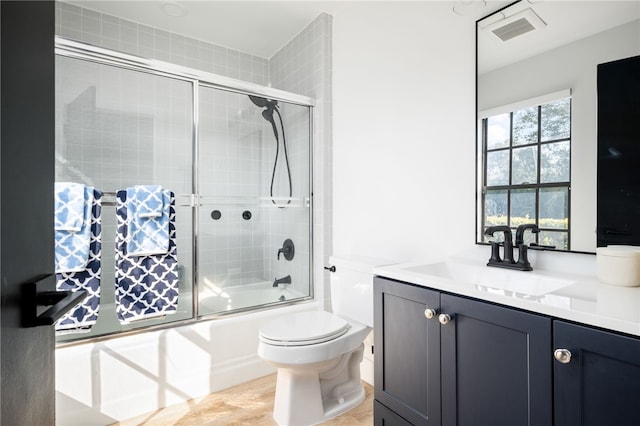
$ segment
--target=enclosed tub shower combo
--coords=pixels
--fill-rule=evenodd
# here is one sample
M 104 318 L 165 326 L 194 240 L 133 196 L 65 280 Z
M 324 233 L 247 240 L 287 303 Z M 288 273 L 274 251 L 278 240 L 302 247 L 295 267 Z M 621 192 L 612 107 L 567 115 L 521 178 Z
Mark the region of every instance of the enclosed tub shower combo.
M 57 323 L 58 342 L 66 343 L 145 329 L 164 327 L 312 299 L 311 236 L 311 142 L 313 102 L 310 98 L 159 61 L 141 58 L 64 39 L 56 38 L 56 275 L 59 289 L 88 291 L 85 300 Z

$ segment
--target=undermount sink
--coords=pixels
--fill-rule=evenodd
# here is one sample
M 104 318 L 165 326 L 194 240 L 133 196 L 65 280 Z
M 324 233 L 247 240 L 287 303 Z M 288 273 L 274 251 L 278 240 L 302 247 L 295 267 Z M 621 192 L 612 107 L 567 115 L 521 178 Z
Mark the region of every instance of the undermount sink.
M 405 268 L 406 271 L 434 277 L 440 281 L 445 280 L 461 284 L 466 284 L 509 292 L 533 296 L 540 296 L 574 284 L 574 281 L 534 273 L 495 268 L 491 268 L 462 261 L 449 261 L 443 262 L 409 266 Z

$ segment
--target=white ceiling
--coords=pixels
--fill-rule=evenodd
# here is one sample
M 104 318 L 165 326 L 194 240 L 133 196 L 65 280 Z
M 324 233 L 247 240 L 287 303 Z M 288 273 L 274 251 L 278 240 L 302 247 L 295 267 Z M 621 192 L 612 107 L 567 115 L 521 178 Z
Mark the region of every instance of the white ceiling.
M 183 35 L 266 58 L 270 58 L 298 34 L 322 12 L 334 15 L 345 7 L 367 7 L 367 1 L 318 1 L 296 0 L 287 1 L 257 0 L 248 1 L 185 0 L 67 0 L 72 4 Z M 488 4 L 481 0 L 440 0 L 449 3 L 459 12 L 465 14 L 471 25 L 478 19 L 511 2 L 510 0 L 488 0 Z M 170 16 L 163 12 L 163 4 L 179 12 L 180 8 L 187 13 L 180 17 Z M 398 2 L 400 8 L 400 0 L 387 0 L 387 2 Z

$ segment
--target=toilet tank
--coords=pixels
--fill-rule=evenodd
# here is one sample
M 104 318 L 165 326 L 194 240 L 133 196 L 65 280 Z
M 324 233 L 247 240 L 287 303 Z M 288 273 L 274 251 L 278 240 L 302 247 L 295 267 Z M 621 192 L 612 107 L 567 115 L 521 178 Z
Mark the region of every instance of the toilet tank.
M 381 259 L 353 256 L 330 256 L 330 265 L 335 266 L 335 272 L 330 273 L 331 305 L 333 313 L 345 318 L 353 320 L 373 328 L 373 268 L 392 263 Z

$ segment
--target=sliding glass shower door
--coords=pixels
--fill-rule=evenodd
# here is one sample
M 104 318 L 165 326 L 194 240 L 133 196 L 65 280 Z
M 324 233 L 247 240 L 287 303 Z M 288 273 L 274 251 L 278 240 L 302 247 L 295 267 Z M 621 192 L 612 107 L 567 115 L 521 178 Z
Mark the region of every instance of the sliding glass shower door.
M 201 84 L 199 91 L 199 149 L 198 176 L 200 200 L 198 219 L 198 250 L 199 314 L 203 316 L 237 311 L 311 297 L 311 236 L 310 181 L 310 133 L 311 127 L 309 107 L 218 89 Z
M 307 98 L 235 81 L 239 88 L 213 86 L 216 76 L 195 71 L 183 74 L 181 68 L 118 57 L 117 52 L 86 52 L 75 45 L 56 56 L 56 144 L 55 148 L 56 212 L 56 279 L 59 290 L 86 290 L 89 295 L 82 304 L 56 325 L 59 342 L 68 342 L 216 316 L 304 300 L 312 298 L 311 108 Z M 302 104 L 247 94 L 256 92 L 279 93 L 287 99 L 301 99 Z M 80 225 L 68 221 L 74 208 Z M 76 257 L 84 260 L 71 266 L 63 262 Z
M 159 73 L 148 72 L 63 56 L 56 56 L 56 127 L 55 172 L 56 187 L 72 184 L 92 188 L 99 197 L 94 203 L 100 206 L 93 214 L 91 252 L 83 271 L 57 271 L 58 285 L 73 289 L 78 286 L 89 292 L 89 297 L 65 324 L 58 323 L 59 341 L 75 340 L 187 319 L 193 316 L 192 288 L 193 254 L 192 246 L 193 220 L 192 195 L 193 191 L 193 82 Z M 131 280 L 117 279 L 117 272 L 135 274 L 134 280 L 139 279 L 140 268 L 119 263 L 117 242 L 121 232 L 117 222 L 118 192 L 140 185 L 158 185 L 174 194 L 174 214 L 172 221 L 176 231 L 172 236 L 178 254 L 171 259 L 159 258 L 159 267 L 172 268 L 172 277 L 140 279 L 143 290 L 130 288 Z M 170 297 L 165 288 L 167 283 L 175 285 Z

